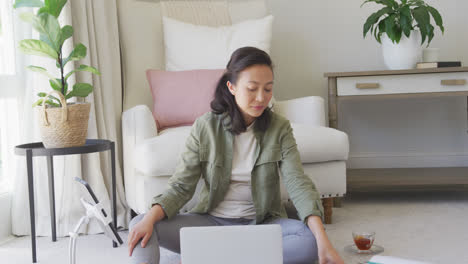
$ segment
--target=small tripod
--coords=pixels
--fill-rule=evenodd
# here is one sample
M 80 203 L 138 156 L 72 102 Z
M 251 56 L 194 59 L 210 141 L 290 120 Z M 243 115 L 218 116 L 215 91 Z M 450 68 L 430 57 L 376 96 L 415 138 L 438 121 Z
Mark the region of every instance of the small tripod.
M 88 202 L 81 198 L 81 202 L 86 210 L 86 215 L 80 218 L 79 222 L 75 227 L 73 231 L 69 233 L 70 237 L 69 250 L 69 258 L 70 264 L 76 264 L 76 241 L 79 234 L 79 230 L 82 224 L 87 224 L 92 218 L 97 219 L 99 224 L 107 236 L 109 237 L 117 243 L 122 244 L 120 237 L 114 232 L 112 232 L 112 218 L 106 214 L 102 207 L 100 203 L 92 204 Z

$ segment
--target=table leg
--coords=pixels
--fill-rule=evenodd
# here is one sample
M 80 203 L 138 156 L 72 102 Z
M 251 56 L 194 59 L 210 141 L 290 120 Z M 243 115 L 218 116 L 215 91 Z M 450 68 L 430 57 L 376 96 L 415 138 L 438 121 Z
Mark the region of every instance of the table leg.
M 36 255 L 36 242 L 35 221 L 35 217 L 34 196 L 33 171 L 32 154 L 32 150 L 26 150 L 27 171 L 28 181 L 29 200 L 30 214 L 31 233 L 32 255 L 32 262 L 35 263 L 37 262 Z
M 113 224 L 115 228 L 116 231 L 117 229 L 117 217 L 116 198 L 116 185 L 115 166 L 115 144 L 113 141 L 111 144 L 111 155 L 112 183 L 112 208 Z M 117 243 L 113 241 L 113 248 L 117 247 Z
M 336 78 L 329 77 L 328 82 L 328 93 L 329 91 L 328 98 L 328 104 L 329 114 L 328 112 L 329 118 L 329 127 L 333 128 L 338 129 L 338 109 L 337 90 L 337 86 L 336 82 L 337 82 Z
M 329 197 L 331 198 L 322 198 L 322 202 L 324 209 L 324 216 L 325 224 L 331 224 L 332 222 L 332 212 L 333 202 L 333 198 Z
M 55 242 L 57 241 L 56 236 L 56 219 L 55 208 L 54 179 L 54 177 L 53 156 L 47 156 L 48 175 L 49 185 L 49 197 L 50 207 L 51 223 L 52 241 Z

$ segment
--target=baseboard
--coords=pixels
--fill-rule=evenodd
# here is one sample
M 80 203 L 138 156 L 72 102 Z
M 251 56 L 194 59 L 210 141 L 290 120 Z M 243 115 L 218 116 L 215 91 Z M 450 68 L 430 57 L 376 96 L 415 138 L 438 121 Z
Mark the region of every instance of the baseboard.
M 439 167 L 466 167 L 468 163 L 468 153 L 456 153 L 452 152 L 442 153 L 406 153 L 402 152 L 398 153 L 374 152 L 368 152 L 362 153 L 350 153 L 347 163 L 347 169 L 368 168 L 416 168 Z
M 347 169 L 347 189 L 348 193 L 358 192 L 405 191 L 462 191 L 466 192 L 468 189 L 468 167 L 444 167 L 440 168 L 433 167 L 429 168 L 383 168 Z
M 9 242 L 14 239 L 16 239 L 16 237 L 12 235 L 10 235 L 1 239 L 0 240 L 0 246 L 1 246 Z

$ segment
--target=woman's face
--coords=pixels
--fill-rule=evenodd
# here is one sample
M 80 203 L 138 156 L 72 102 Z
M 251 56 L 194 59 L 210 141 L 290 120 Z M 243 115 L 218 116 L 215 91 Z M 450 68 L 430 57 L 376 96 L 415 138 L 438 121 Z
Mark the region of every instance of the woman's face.
M 270 67 L 266 65 L 253 65 L 243 70 L 239 75 L 236 83 L 227 82 L 228 89 L 234 96 L 237 104 L 243 116 L 247 126 L 251 124 L 256 118 L 260 116 L 267 107 L 273 95 L 273 73 Z

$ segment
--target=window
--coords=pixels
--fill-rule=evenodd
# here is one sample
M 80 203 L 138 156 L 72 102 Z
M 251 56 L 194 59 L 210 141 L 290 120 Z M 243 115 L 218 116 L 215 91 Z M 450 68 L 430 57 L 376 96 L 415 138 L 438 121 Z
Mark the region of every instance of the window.
M 8 0 L 6 1 L 0 1 L 0 75 L 14 75 L 16 66 L 15 61 L 15 47 L 14 42 L 13 17 L 12 0 Z
M 1 150 L 0 152 L 0 182 L 2 182 L 3 177 L 4 179 L 3 173 L 4 175 L 3 170 L 4 165 L 3 167 L 2 156 L 3 154 Z M 0 149 L 2 149 L 1 138 L 1 134 L 0 137 Z
M 19 90 L 19 79 L 16 69 L 17 65 L 15 37 L 15 32 L 16 18 L 17 14 L 12 7 L 14 0 L 0 0 L 0 193 L 8 192 L 12 190 L 12 183 L 15 170 L 14 144 L 18 142 L 18 116 L 17 93 Z

